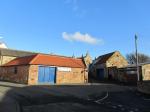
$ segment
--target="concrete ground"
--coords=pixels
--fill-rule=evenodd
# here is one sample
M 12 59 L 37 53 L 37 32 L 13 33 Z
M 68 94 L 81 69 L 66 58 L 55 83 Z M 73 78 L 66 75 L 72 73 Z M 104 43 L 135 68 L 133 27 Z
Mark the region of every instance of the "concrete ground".
M 30 86 L 26 86 L 24 85 L 5 82 L 0 82 L 0 112 L 92 112 L 145 112 L 150 112 L 150 96 L 147 95 L 147 96 L 140 93 L 136 91 L 136 87 L 132 86 L 121 86 L 114 84 L 101 84 L 73 85 L 56 85 L 48 86 L 50 85 Z

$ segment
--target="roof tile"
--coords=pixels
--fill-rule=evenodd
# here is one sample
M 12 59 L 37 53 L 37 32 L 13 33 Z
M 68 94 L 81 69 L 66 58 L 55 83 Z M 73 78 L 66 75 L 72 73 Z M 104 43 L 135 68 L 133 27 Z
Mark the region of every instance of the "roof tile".
M 47 55 L 41 54 L 37 54 L 35 55 L 23 57 L 20 57 L 15 59 L 4 65 L 5 66 L 21 65 L 29 65 L 27 64 L 34 65 L 44 65 L 53 66 L 68 67 L 81 68 L 85 68 L 85 65 L 82 59 L 77 59 L 69 57 L 66 57 L 54 55 Z

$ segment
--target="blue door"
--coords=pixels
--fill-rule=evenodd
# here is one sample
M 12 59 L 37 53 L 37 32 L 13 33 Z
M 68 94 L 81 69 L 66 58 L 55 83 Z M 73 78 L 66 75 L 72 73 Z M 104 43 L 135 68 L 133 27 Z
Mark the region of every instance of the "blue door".
M 50 82 L 49 81 L 49 78 L 51 74 L 49 72 L 49 67 L 43 67 L 45 68 L 44 72 L 45 70 L 44 81 L 46 83 Z
M 49 78 L 49 82 L 51 83 L 55 83 L 55 78 L 56 68 L 53 67 L 49 67 L 49 75 L 50 73 Z
M 103 78 L 104 80 L 104 69 L 97 69 L 97 75 L 98 79 L 102 80 Z
M 45 75 L 44 77 L 45 72 L 44 74 L 45 70 L 44 72 L 44 67 L 40 66 L 39 68 L 38 77 L 38 82 L 40 83 L 44 82 L 44 79 Z
M 39 66 L 38 78 L 38 82 L 41 83 L 53 83 L 51 84 L 55 83 L 56 69 L 55 67 L 43 66 Z

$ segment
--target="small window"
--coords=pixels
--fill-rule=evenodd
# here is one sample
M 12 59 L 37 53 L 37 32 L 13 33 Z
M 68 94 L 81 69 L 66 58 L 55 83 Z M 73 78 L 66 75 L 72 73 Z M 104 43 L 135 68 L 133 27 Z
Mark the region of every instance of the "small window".
M 18 70 L 17 67 L 14 67 L 14 74 L 17 74 Z

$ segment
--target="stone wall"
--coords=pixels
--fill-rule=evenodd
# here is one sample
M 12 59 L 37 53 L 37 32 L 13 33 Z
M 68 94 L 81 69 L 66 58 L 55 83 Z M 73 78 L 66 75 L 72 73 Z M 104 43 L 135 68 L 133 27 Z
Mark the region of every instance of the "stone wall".
M 116 79 L 118 78 L 117 69 L 121 67 L 127 66 L 128 64 L 127 60 L 120 54 L 121 53 L 117 51 L 105 62 L 107 63 L 96 64 L 98 65 L 93 65 L 90 71 L 90 76 L 92 76 L 96 78 L 97 76 L 96 70 L 99 69 L 104 69 L 104 78 L 107 79 L 113 77 L 111 78 Z
M 143 93 L 148 94 L 150 94 L 150 64 L 144 64 L 146 65 L 142 65 L 140 68 L 140 74 L 142 74 L 142 81 L 138 82 L 138 90 Z
M 128 65 L 128 64 L 127 60 L 118 52 L 116 52 L 109 58 L 111 59 L 108 59 L 106 63 L 106 67 L 117 67 L 118 68 L 123 67 Z
M 0 66 L 7 63 L 16 58 L 17 57 L 9 56 L 0 56 Z
M 82 68 L 71 68 L 71 71 L 70 72 L 66 72 L 58 71 L 55 73 L 57 74 L 56 77 L 56 83 L 58 84 L 73 83 L 84 83 L 88 82 L 88 73 Z
M 9 81 L 12 82 L 22 83 L 27 84 L 28 80 L 29 68 L 29 66 L 10 66 L 8 67 L 0 67 L 0 79 L 3 80 Z
M 142 65 L 142 75 L 143 81 L 150 80 L 150 64 L 145 64 L 147 65 Z

